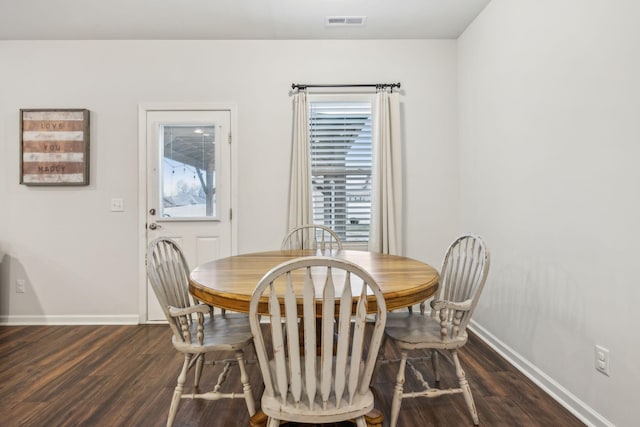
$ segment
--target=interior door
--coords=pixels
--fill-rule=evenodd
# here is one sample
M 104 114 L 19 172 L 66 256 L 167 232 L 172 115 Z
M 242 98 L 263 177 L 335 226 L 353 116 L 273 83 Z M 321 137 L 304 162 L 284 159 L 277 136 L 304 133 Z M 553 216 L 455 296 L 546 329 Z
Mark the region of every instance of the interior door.
M 147 111 L 146 118 L 147 152 L 147 183 L 146 228 L 147 248 L 151 241 L 160 236 L 174 239 L 182 249 L 191 269 L 206 261 L 231 255 L 231 188 L 230 111 L 226 110 L 210 111 Z M 165 320 L 152 288 L 147 283 L 147 321 Z

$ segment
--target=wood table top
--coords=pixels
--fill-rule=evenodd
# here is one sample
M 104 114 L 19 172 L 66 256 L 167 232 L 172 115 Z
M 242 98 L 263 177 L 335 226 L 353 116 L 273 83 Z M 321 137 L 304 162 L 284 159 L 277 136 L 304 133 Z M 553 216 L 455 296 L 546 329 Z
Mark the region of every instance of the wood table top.
M 336 250 L 320 253 L 313 250 L 277 250 L 239 255 L 211 261 L 198 266 L 191 272 L 189 280 L 189 289 L 192 295 L 202 302 L 232 311 L 248 313 L 252 292 L 262 277 L 273 268 L 284 262 L 300 257 L 320 255 L 347 260 L 359 265 L 373 277 L 381 288 L 388 310 L 394 310 L 420 303 L 434 294 L 438 287 L 439 275 L 436 269 L 425 263 L 406 257 L 356 250 Z M 372 312 L 376 306 L 371 306 Z

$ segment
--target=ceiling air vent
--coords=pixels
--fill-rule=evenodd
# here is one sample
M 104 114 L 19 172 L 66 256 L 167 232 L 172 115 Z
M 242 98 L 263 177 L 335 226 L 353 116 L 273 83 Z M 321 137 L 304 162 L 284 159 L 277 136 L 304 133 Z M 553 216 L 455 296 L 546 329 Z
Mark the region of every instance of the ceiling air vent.
M 361 26 L 365 24 L 366 18 L 365 16 L 327 16 L 326 19 L 326 26 Z

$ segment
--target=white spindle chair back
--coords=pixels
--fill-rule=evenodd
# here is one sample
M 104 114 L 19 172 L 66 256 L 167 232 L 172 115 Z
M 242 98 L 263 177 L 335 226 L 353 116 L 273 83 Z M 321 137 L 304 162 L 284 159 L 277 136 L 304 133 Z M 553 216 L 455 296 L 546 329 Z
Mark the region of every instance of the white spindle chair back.
M 281 245 L 281 250 L 296 249 L 309 249 L 318 250 L 322 252 L 333 250 L 338 250 L 342 249 L 342 243 L 336 232 L 327 226 L 316 224 L 310 225 L 302 225 L 291 230 L 284 238 Z
M 381 342 L 386 318 L 385 301 L 375 280 L 365 271 L 353 263 L 328 257 L 317 256 L 300 258 L 284 263 L 265 274 L 255 289 L 251 300 L 249 316 L 257 354 L 265 385 L 262 408 L 269 417 L 290 421 L 322 422 L 329 415 L 333 421 L 362 417 L 372 409 L 373 397 L 369 388 L 374 367 Z M 366 329 L 367 313 L 373 303 L 377 308 L 370 340 Z M 269 333 L 272 346 L 267 346 L 263 333 Z M 271 320 L 268 324 L 260 323 L 261 318 Z
M 192 324 L 194 314 L 186 314 L 182 316 L 172 316 L 169 310 L 170 307 L 179 308 L 186 308 L 195 304 L 188 292 L 188 280 L 189 268 L 186 260 L 178 245 L 173 240 L 161 238 L 151 244 L 151 249 L 147 255 L 148 276 L 153 289 L 174 335 L 177 339 L 189 342 L 189 337 L 182 334 L 182 323 Z
M 489 270 L 489 253 L 483 240 L 473 235 L 466 235 L 458 238 L 451 244 L 445 255 L 440 276 L 440 285 L 433 299 L 431 316 L 447 324 L 447 332 L 455 336 L 464 333 L 479 299 Z M 467 307 L 463 310 L 456 309 L 455 305 L 446 306 L 438 304 L 437 301 L 445 301 L 453 303 L 465 303 Z

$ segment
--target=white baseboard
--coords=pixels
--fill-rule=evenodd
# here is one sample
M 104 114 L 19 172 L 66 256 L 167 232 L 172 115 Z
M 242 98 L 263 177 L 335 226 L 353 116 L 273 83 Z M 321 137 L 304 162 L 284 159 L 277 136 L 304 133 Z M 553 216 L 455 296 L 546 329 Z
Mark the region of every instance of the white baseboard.
M 101 316 L 81 315 L 38 315 L 18 315 L 0 316 L 0 325 L 92 325 L 135 325 L 139 324 L 139 315 L 105 315 Z
M 589 426 L 598 427 L 616 427 L 609 421 L 554 380 L 530 362 L 524 358 L 481 326 L 472 320 L 469 329 L 477 335 L 482 340 L 517 369 L 564 407 L 583 422 Z

